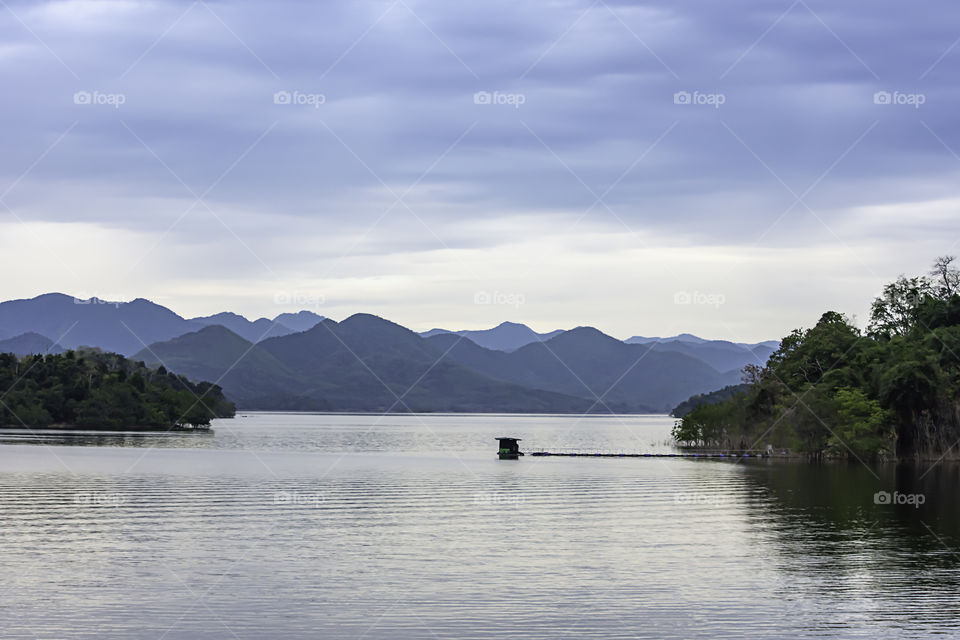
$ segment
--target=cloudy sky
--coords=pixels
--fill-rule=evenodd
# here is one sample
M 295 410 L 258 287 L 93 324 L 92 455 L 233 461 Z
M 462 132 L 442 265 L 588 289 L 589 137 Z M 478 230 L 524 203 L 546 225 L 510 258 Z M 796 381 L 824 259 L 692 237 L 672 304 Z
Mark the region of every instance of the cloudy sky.
M 436 2 L 413 0 L 250 1 L 2 0 L 0 6 L 3 141 L 0 172 L 0 299 L 21 298 L 51 291 L 116 299 L 149 298 L 190 317 L 228 309 L 254 317 L 307 307 L 337 320 L 364 310 L 415 328 L 481 328 L 510 319 L 544 330 L 590 324 L 619 337 L 687 332 L 723 339 L 764 340 L 810 324 L 827 308 L 863 317 L 882 284 L 902 273 L 923 273 L 935 255 L 960 252 L 960 15 L 954 2 L 779 0 L 619 0 Z

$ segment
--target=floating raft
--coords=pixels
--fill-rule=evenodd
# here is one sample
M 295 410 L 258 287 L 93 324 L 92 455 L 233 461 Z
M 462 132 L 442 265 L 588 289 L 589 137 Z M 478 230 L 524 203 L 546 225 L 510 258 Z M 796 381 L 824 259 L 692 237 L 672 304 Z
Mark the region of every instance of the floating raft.
M 559 452 L 537 451 L 530 452 L 526 455 L 537 457 L 589 457 L 612 458 L 749 458 L 788 457 L 784 454 L 779 452 L 770 452 L 759 450 L 749 451 L 695 452 L 667 453 L 638 453 L 588 452 Z

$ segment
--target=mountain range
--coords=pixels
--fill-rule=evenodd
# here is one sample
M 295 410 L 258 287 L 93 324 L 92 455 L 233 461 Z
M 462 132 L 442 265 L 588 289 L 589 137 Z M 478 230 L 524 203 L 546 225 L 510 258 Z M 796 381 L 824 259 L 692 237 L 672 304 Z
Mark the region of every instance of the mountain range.
M 232 313 L 222 313 L 213 316 L 187 319 L 162 306 L 142 298 L 127 302 L 111 302 L 96 298 L 80 299 L 58 293 L 52 293 L 25 300 L 14 300 L 0 303 L 0 338 L 15 338 L 31 333 L 38 334 L 65 348 L 92 346 L 129 356 L 155 342 L 168 340 L 213 325 L 226 326 L 252 343 L 271 336 L 287 335 L 304 330 L 322 320 L 322 316 L 306 311 L 296 314 L 282 314 L 271 320 L 264 318 L 253 321 Z
M 308 311 L 254 320 L 229 312 L 189 319 L 145 299 L 122 303 L 75 299 L 59 293 L 0 304 L 0 352 L 26 353 L 53 352 L 85 345 L 121 353 L 196 379 L 216 382 L 239 408 L 249 410 L 331 411 L 572 412 L 664 413 L 694 394 L 707 393 L 739 381 L 741 368 L 748 363 L 763 364 L 776 347 L 776 342 L 746 344 L 704 339 L 685 334 L 671 338 L 633 338 L 623 342 L 589 326 L 540 334 L 524 325 L 508 322 L 484 331 L 451 331 L 436 329 L 419 334 L 380 317 L 358 313 L 338 323 Z
M 489 349 L 501 351 L 512 351 L 531 343 L 548 340 L 564 332 L 563 330 L 556 330 L 546 333 L 537 333 L 526 325 L 510 322 L 503 322 L 495 328 L 484 330 L 469 330 L 451 331 L 437 328 L 418 334 L 423 337 L 428 338 L 438 335 L 450 333 L 466 337 L 479 346 Z

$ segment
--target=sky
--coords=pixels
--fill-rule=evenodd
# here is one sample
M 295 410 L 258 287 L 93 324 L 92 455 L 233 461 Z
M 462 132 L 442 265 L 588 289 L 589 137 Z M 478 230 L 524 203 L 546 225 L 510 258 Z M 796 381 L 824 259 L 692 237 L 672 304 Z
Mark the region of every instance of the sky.
M 52 291 L 111 299 L 149 298 L 187 317 L 231 310 L 252 318 L 305 308 L 338 320 L 358 312 L 376 313 L 416 330 L 487 328 L 508 319 L 542 331 L 589 324 L 618 337 L 687 333 L 742 342 L 778 338 L 832 310 L 851 314 L 863 326 L 871 299 L 898 274 L 923 274 L 937 255 L 960 253 L 960 14 L 954 2 L 779 0 L 513 1 L 251 1 L 1 0 L 0 5 L 0 116 L 4 124 L 0 180 L 0 299 L 26 298 Z

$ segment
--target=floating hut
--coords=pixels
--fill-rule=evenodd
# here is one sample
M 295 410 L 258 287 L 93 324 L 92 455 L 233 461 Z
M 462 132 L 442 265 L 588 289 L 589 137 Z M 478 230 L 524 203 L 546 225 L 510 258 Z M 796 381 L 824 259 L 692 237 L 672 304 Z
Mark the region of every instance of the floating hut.
M 499 440 L 499 459 L 504 460 L 515 460 L 524 455 L 519 449 L 518 443 L 521 439 L 520 438 L 506 437 L 498 437 L 494 439 Z

